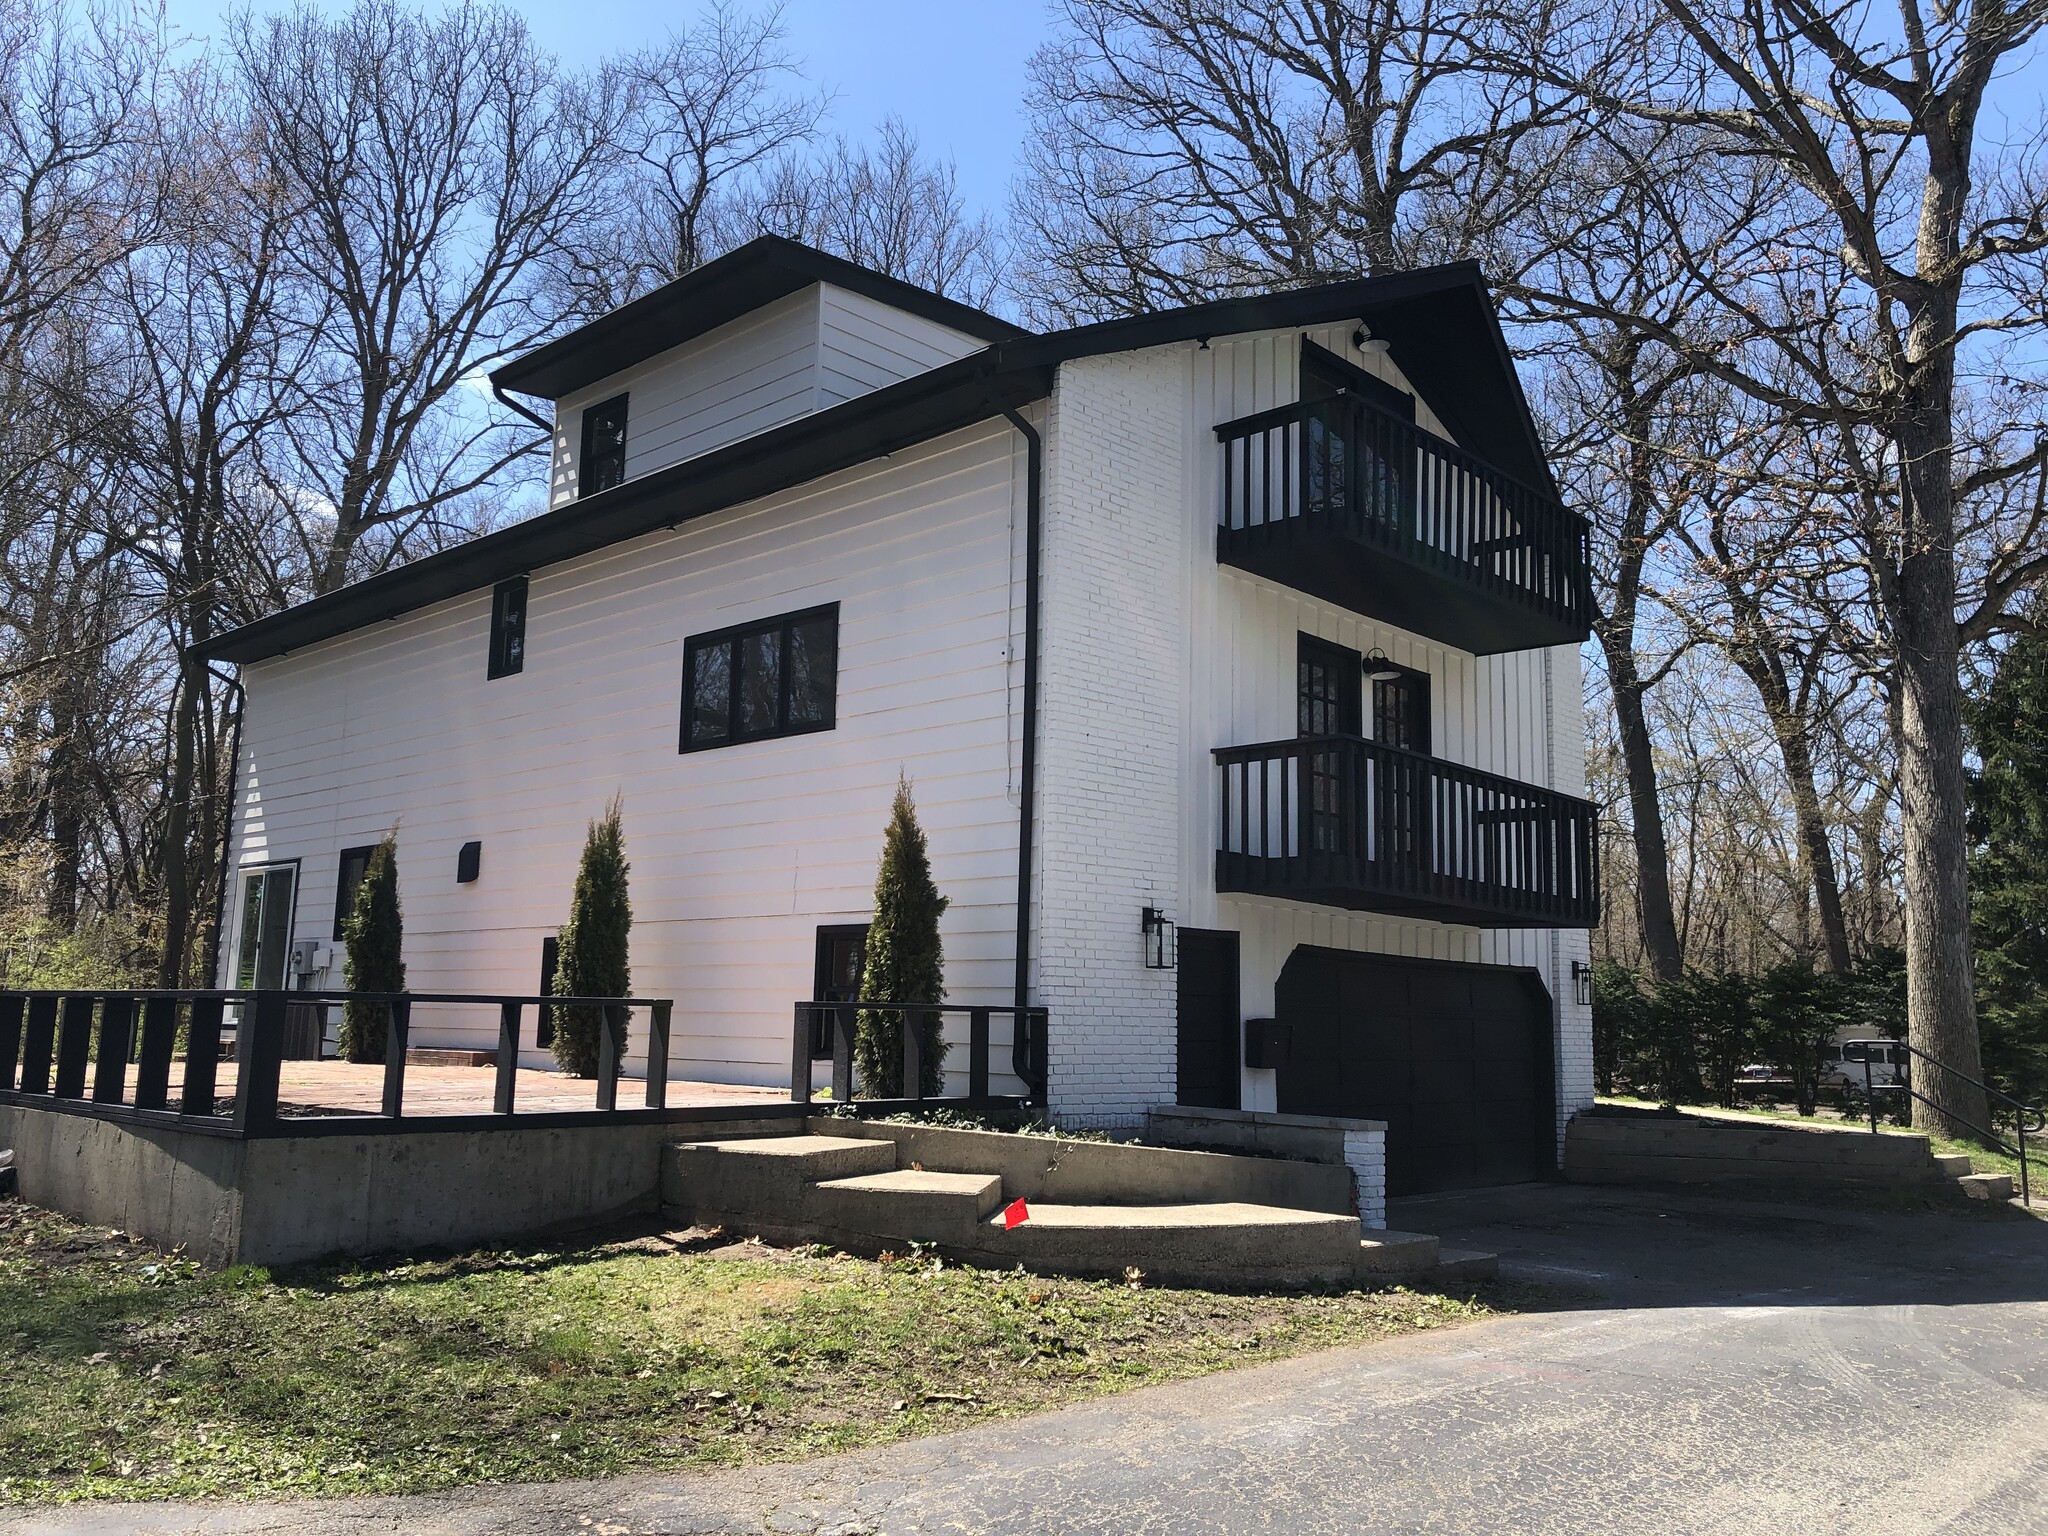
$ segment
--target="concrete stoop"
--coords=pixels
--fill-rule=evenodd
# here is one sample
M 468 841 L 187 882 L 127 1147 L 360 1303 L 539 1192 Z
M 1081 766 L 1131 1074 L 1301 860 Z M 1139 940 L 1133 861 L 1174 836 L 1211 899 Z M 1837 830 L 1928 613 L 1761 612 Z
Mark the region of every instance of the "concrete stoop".
M 1379 1231 L 1363 1238 L 1355 1215 L 1230 1200 L 1135 1204 L 1087 1204 L 1029 1200 L 1027 1221 L 1007 1225 L 1005 1181 L 998 1174 L 899 1166 L 896 1140 L 808 1134 L 680 1142 L 663 1149 L 660 1192 L 666 1213 L 702 1225 L 719 1225 L 778 1242 L 829 1242 L 852 1251 L 875 1252 L 919 1242 L 958 1262 L 1047 1273 L 1120 1276 L 1134 1269 L 1153 1282 L 1180 1284 L 1277 1285 L 1384 1283 L 1480 1278 L 1495 1272 L 1492 1255 L 1441 1253 L 1435 1236 Z

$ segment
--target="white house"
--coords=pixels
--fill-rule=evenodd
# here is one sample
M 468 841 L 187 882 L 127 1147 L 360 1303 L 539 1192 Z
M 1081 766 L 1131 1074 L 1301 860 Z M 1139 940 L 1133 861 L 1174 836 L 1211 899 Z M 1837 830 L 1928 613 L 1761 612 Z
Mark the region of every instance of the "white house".
M 1172 1101 L 1387 1120 L 1392 1192 L 1523 1178 L 1552 1166 L 1562 1121 L 1592 1099 L 1589 1010 L 1577 997 L 1596 900 L 1591 808 L 1584 802 L 1580 658 L 1589 612 L 1584 524 L 1561 506 L 1482 279 L 1469 264 L 1244 298 L 1040 335 L 788 241 L 763 238 L 498 371 L 499 390 L 554 403 L 550 509 L 537 517 L 226 634 L 210 652 L 240 664 L 247 692 L 222 981 L 331 984 L 337 908 L 365 847 L 397 826 L 411 986 L 426 991 L 537 991 L 589 819 L 622 791 L 635 907 L 634 992 L 677 999 L 671 1071 L 712 1081 L 787 1083 L 794 1003 L 841 983 L 856 959 L 890 794 L 909 775 L 944 892 L 949 1002 L 1047 1007 L 1050 1108 L 1063 1123 L 1125 1125 Z M 430 1043 L 493 1045 L 493 1022 L 449 1023 Z

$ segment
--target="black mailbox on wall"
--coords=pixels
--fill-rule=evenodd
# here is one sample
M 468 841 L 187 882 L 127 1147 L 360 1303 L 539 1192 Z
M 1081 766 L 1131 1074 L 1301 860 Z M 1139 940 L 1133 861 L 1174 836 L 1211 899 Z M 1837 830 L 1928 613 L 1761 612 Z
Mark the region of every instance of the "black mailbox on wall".
M 458 858 L 457 879 L 458 883 L 471 883 L 478 880 L 480 871 L 481 841 L 471 841 L 465 843 L 459 850 Z
M 1247 1019 L 1244 1026 L 1244 1058 L 1246 1067 L 1262 1069 L 1276 1068 L 1286 1062 L 1291 1050 L 1292 1026 L 1270 1018 Z

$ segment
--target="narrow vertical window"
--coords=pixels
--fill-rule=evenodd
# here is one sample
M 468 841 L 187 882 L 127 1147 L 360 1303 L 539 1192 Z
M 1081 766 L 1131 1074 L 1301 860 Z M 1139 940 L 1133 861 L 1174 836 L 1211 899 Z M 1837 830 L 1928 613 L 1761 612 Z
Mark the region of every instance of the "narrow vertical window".
M 1429 710 L 1429 680 L 1426 674 L 1401 669 L 1397 677 L 1375 679 L 1373 686 L 1374 739 L 1386 745 L 1422 754 L 1431 753 Z
M 375 845 L 363 845 L 342 850 L 339 857 L 333 930 L 333 938 L 341 941 L 346 922 L 352 911 L 357 892 L 366 874 L 369 860 Z
M 523 669 L 525 624 L 529 578 L 521 576 L 500 583 L 494 588 L 491 627 L 488 677 L 492 679 L 518 673 Z
M 582 449 L 579 470 L 578 497 L 593 495 L 618 485 L 625 479 L 628 396 L 623 394 L 584 409 L 582 428 Z

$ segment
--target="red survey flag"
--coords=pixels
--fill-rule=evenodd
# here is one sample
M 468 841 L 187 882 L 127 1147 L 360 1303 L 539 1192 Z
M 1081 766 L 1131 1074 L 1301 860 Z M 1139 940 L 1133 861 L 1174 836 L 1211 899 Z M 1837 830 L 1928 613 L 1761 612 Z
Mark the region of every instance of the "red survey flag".
M 1030 1213 L 1025 1200 L 1020 1197 L 1005 1208 L 1004 1217 L 1006 1230 L 1012 1229 L 1030 1219 Z

